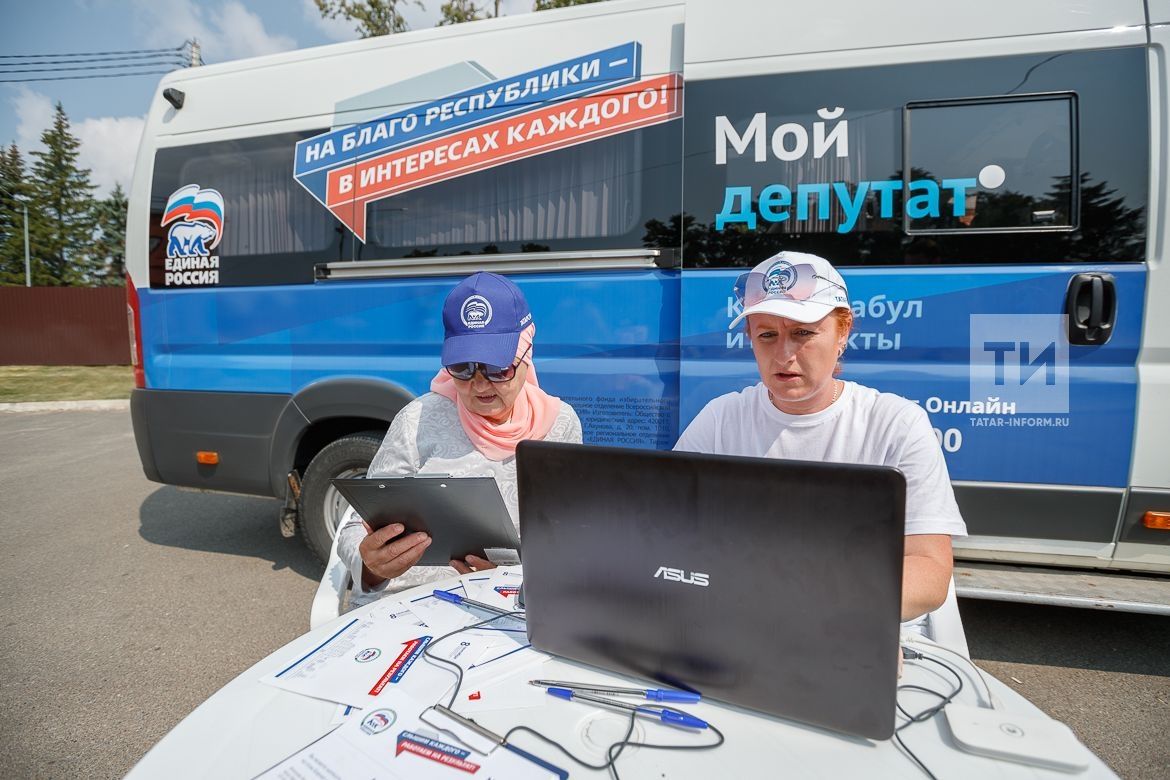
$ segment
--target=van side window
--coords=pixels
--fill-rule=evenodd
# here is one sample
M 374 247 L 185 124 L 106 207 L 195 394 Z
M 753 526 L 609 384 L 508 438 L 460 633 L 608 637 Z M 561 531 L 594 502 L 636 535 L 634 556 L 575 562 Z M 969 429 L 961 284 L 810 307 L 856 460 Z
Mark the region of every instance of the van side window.
M 379 250 L 400 250 L 403 254 L 440 247 L 476 248 L 491 245 L 545 244 L 574 239 L 622 237 L 638 227 L 642 210 L 643 146 L 642 133 L 634 132 L 584 144 L 425 187 L 370 204 L 368 217 L 371 236 L 366 258 Z
M 314 264 L 347 259 L 350 246 L 341 224 L 292 177 L 295 143 L 313 133 L 287 133 L 165 148 L 157 150 L 150 202 L 150 261 L 152 285 L 163 286 L 160 278 L 165 264 L 168 228 L 160 226 L 169 196 L 181 187 L 192 185 L 218 192 L 223 202 L 223 226 L 215 252 L 219 257 L 219 286 L 261 284 L 312 283 Z
M 364 260 L 480 254 L 641 248 L 648 245 L 678 253 L 680 238 L 679 230 L 657 230 L 681 211 L 682 121 L 671 121 L 519 160 L 435 183 L 368 204 L 366 244 L 354 240 L 353 260 Z
M 908 104 L 904 122 L 905 159 L 903 193 L 912 193 L 911 181 L 932 182 L 941 189 L 939 209 L 926 213 L 903 208 L 906 233 L 969 232 L 1005 230 L 1070 230 L 1076 226 L 1075 208 L 1079 200 L 1079 180 L 1076 164 L 1076 97 L 1072 93 L 979 100 Z
M 749 267 L 781 250 L 811 252 L 848 266 L 1095 262 L 1141 262 L 1145 259 L 1150 139 L 1147 64 L 1145 47 L 1124 47 L 687 80 L 684 121 L 684 213 L 669 223 L 683 228 L 683 267 Z

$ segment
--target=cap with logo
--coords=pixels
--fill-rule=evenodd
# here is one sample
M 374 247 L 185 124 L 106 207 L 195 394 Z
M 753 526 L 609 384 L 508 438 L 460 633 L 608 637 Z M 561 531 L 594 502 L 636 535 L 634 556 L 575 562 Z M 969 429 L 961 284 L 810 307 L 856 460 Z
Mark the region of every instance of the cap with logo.
M 732 329 L 750 314 L 769 314 L 804 323 L 818 322 L 837 308 L 849 308 L 848 293 L 843 279 L 833 266 L 822 257 L 801 252 L 783 251 L 758 264 L 751 272 L 740 275 L 735 284 L 735 293 L 744 310 L 730 323 Z
M 441 363 L 445 366 L 466 362 L 478 362 L 499 367 L 510 366 L 515 360 L 520 333 L 532 323 L 532 316 L 524 295 L 517 286 L 503 276 L 488 272 L 479 272 L 463 280 L 448 294 L 443 308 L 444 340 L 441 353 Z

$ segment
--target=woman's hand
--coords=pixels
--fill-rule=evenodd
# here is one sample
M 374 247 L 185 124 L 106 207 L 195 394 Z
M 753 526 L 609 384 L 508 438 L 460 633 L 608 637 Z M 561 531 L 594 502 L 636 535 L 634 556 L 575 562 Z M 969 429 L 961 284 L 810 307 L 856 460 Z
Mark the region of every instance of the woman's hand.
M 431 543 L 431 537 L 421 532 L 410 534 L 399 539 L 393 539 L 406 529 L 402 524 L 394 523 L 373 532 L 366 524 L 367 535 L 359 545 L 359 553 L 363 563 L 362 584 L 368 590 L 379 585 L 389 579 L 399 577 L 417 563 Z
M 496 564 L 474 555 L 469 555 L 462 561 L 453 559 L 448 563 L 461 574 L 468 574 L 474 571 L 480 571 L 496 568 Z

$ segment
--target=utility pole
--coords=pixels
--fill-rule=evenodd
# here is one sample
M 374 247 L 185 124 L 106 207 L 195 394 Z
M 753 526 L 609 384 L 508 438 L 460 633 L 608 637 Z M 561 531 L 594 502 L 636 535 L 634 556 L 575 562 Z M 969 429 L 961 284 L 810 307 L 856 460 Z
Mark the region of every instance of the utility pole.
M 197 39 L 192 39 L 190 42 L 189 56 L 190 55 L 189 67 L 195 67 L 203 65 L 200 46 Z
M 29 239 L 29 232 L 27 203 L 23 203 L 23 223 L 25 264 L 26 278 L 26 287 L 32 287 L 30 258 Z

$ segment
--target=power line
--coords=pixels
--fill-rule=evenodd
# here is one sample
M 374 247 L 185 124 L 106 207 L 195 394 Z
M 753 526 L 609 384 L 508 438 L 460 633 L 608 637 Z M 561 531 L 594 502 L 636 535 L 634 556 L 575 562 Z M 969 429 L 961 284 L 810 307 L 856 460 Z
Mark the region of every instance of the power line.
M 149 68 L 155 65 L 173 65 L 177 68 L 184 68 L 187 62 L 144 62 L 136 64 L 106 65 L 87 65 L 83 68 L 68 67 L 60 68 L 30 68 L 26 70 L 0 70 L 0 76 L 10 76 L 14 74 L 43 74 L 66 73 L 71 70 L 113 70 L 131 68 Z M 113 77 L 118 74 L 109 74 Z
M 98 78 L 129 77 L 166 74 L 180 68 L 202 63 L 197 41 L 188 40 L 175 48 L 49 54 L 0 55 L 0 83 L 19 83 L 41 81 L 81 80 Z M 19 78 L 1 78 L 17 74 L 35 74 Z M 96 70 L 107 70 L 111 73 L 90 73 Z M 64 73 L 69 75 L 55 76 L 45 74 Z
M 103 65 L 91 65 L 83 67 L 68 66 L 64 67 L 37 68 L 18 70 L 0 70 L 0 75 L 8 75 L 20 73 L 40 73 L 59 72 L 121 69 L 168 65 L 173 65 L 177 67 L 184 67 L 188 63 L 179 61 L 161 62 L 134 63 Z
M 0 55 L 0 59 L 27 58 L 42 58 L 59 57 L 82 56 L 106 56 L 140 54 L 172 52 L 181 51 L 190 45 L 191 41 L 185 41 L 181 46 L 173 48 L 157 49 L 133 50 L 98 52 L 77 52 L 58 54 L 38 54 L 16 55 Z
M 124 61 L 128 64 L 148 64 L 153 60 L 164 60 L 187 57 L 186 53 L 181 51 L 170 51 L 166 53 L 113 57 L 70 59 L 51 59 L 34 62 L 0 62 L 0 68 L 27 66 L 44 66 L 70 64 L 101 63 Z
M 0 79 L 0 83 L 12 83 L 46 81 L 77 80 L 84 79 L 107 78 L 126 76 L 126 77 L 152 75 L 164 74 L 174 72 L 173 70 L 146 71 L 131 73 L 115 73 L 84 75 L 52 77 L 38 77 L 14 79 Z

